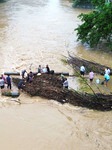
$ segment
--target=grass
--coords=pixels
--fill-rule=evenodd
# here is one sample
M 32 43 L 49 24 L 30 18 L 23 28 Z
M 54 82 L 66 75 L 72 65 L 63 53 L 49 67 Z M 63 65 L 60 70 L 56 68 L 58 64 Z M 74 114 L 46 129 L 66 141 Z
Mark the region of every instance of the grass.
M 68 65 L 68 63 L 67 59 L 61 59 L 61 62 L 66 65 Z

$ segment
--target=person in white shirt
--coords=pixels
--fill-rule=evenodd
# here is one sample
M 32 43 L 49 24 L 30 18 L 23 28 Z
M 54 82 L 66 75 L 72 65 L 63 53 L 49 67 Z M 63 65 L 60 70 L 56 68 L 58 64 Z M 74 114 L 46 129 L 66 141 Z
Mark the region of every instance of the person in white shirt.
M 110 69 L 109 68 L 105 68 L 105 74 L 111 75 L 110 74 Z
M 63 87 L 68 89 L 68 82 L 66 77 L 65 80 L 63 84 Z
M 80 68 L 80 74 L 84 76 L 85 72 L 85 68 L 86 67 L 82 66 Z
M 42 73 L 47 73 L 47 71 L 46 67 L 43 67 L 42 69 Z
M 2 90 L 4 88 L 4 84 L 5 84 L 3 79 L 2 78 L 1 76 L 0 79 L 0 86 Z

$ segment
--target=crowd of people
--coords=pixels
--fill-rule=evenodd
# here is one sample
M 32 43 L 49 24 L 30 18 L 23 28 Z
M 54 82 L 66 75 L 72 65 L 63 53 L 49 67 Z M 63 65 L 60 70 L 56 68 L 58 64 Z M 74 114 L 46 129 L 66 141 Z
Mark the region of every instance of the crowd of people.
M 110 79 L 110 70 L 107 66 L 107 68 L 105 68 L 104 73 L 104 81 L 101 83 L 105 82 L 105 86 L 107 87 L 107 84 Z M 94 72 L 91 70 L 89 73 L 90 86 L 92 84 L 94 77 Z M 80 74 L 84 76 L 85 74 L 85 70 L 86 70 L 84 65 L 83 64 L 80 68 Z M 97 79 L 96 82 L 99 83 L 99 79 Z
M 45 66 L 47 67 L 41 67 L 41 65 L 39 65 L 38 69 L 38 73 L 45 73 L 50 74 L 50 69 L 48 65 Z
M 29 73 L 25 70 L 27 69 L 24 69 L 21 74 L 22 76 L 22 82 L 21 80 L 18 84 L 18 89 L 21 90 L 22 90 L 22 88 L 24 85 L 25 79 L 24 81 L 25 77 L 25 74 L 27 74 L 26 78 L 27 80 L 26 81 L 30 83 L 33 81 L 34 77 L 34 75 L 32 71 L 29 72 Z M 44 73 L 47 74 L 54 74 L 54 70 L 50 70 L 49 66 L 47 64 L 46 67 L 41 67 L 41 65 L 39 65 L 37 69 L 36 75 L 37 73 L 39 75 Z
M 12 88 L 11 84 L 12 86 L 12 80 L 10 76 L 11 75 L 7 75 L 6 79 L 3 75 L 3 73 L 0 78 L 0 86 L 2 91 L 5 87 L 5 84 L 7 84 L 7 88 L 11 89 Z
M 31 70 L 28 74 L 27 71 L 25 69 L 23 70 L 21 76 L 22 74 L 22 79 L 18 84 L 18 89 L 21 90 L 22 90 L 22 86 L 24 86 L 25 79 L 24 81 L 25 77 L 25 72 L 27 74 L 27 78 L 26 76 L 27 82 L 31 83 L 33 81 L 34 77 L 34 75 L 32 71 Z M 48 65 L 45 66 L 47 67 L 41 67 L 41 65 L 39 65 L 37 69 L 37 73 L 39 74 L 43 73 L 50 74 L 54 74 L 54 72 L 52 69 L 51 71 Z M 61 75 L 61 81 L 64 88 L 68 88 L 68 82 L 66 77 L 62 74 Z
M 22 90 L 22 86 L 24 85 L 25 79 L 26 78 L 27 80 L 26 81 L 30 83 L 33 81 L 34 77 L 34 75 L 32 71 L 29 72 L 29 73 L 25 70 L 27 69 L 24 69 L 21 74 L 22 78 L 18 84 L 18 89 L 21 90 Z M 3 90 L 6 84 L 7 86 L 7 88 L 10 89 L 12 88 L 12 80 L 10 76 L 11 75 L 7 75 L 6 79 L 3 74 L 0 77 L 0 84 L 1 90 Z M 54 72 L 52 69 L 50 72 L 50 69 L 48 65 L 45 66 L 47 67 L 41 67 L 41 65 L 39 65 L 37 69 L 37 73 L 39 74 L 44 73 L 49 74 L 53 74 Z M 110 70 L 109 68 L 105 68 L 104 73 L 105 71 L 104 78 L 105 85 L 106 87 L 108 82 L 110 79 Z M 68 81 L 66 77 L 62 74 L 61 75 L 61 80 L 63 87 L 68 89 Z M 94 72 L 92 71 L 90 71 L 89 74 L 90 85 L 92 84 L 94 77 Z M 80 68 L 80 73 L 83 77 L 85 74 L 86 70 L 84 65 L 83 64 Z M 96 82 L 99 83 L 99 79 L 97 79 Z
M 6 78 L 5 77 L 3 74 L 1 74 L 0 79 L 0 87 L 2 91 L 5 87 L 6 85 L 8 90 L 9 88 L 11 91 L 12 87 L 12 79 L 9 74 L 8 74 Z M 29 72 L 29 73 L 25 70 L 27 69 L 24 69 L 21 74 L 22 78 L 22 80 L 20 80 L 19 84 L 18 82 L 18 89 L 22 89 L 22 85 L 24 85 L 25 74 L 27 74 L 27 78 L 26 76 L 27 80 L 27 82 L 32 82 L 34 77 L 34 75 L 32 71 Z M 48 65 L 45 66 L 47 67 L 41 67 L 41 65 L 39 65 L 38 69 L 38 73 L 45 73 L 50 74 L 50 69 Z M 51 73 L 53 72 L 52 70 Z
M 32 82 L 34 77 L 33 73 L 30 71 L 28 74 L 26 70 L 23 70 L 22 73 L 22 78 L 23 80 L 19 82 L 21 83 L 18 84 L 18 89 L 21 89 L 24 82 L 24 77 L 25 78 L 24 76 L 26 72 L 27 74 L 27 82 Z M 39 65 L 37 69 L 38 69 L 38 73 L 42 74 L 41 73 L 53 74 L 55 72 L 51 70 L 51 72 L 49 67 L 47 64 L 46 67 L 41 67 L 41 65 Z M 105 75 L 104 76 L 105 80 L 104 78 L 105 86 L 107 86 L 107 84 L 110 79 L 110 69 L 109 68 L 105 68 L 104 73 Z M 61 80 L 63 87 L 68 89 L 68 85 L 69 86 L 67 78 L 62 74 L 61 75 Z M 90 82 L 90 84 L 91 86 L 95 75 L 93 71 L 92 70 L 89 72 L 89 77 L 88 75 Z M 86 70 L 84 65 L 80 67 L 80 73 L 83 77 L 85 74 Z M 97 79 L 96 82 L 99 83 L 99 79 Z

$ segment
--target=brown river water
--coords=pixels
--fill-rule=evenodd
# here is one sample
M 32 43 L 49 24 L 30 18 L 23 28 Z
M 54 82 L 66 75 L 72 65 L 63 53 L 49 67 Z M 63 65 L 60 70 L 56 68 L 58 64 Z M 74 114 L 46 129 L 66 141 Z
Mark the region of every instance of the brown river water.
M 65 66 L 60 60 L 64 56 L 68 55 L 67 51 L 70 51 L 71 53 L 84 58 L 90 60 L 112 67 L 111 57 L 112 53 L 101 52 L 100 50 L 94 50 L 83 46 L 78 42 L 76 42 L 76 32 L 73 30 L 81 23 L 77 16 L 81 13 L 87 13 L 91 10 L 77 9 L 73 9 L 72 4 L 67 1 L 69 0 L 18 0 L 9 0 L 8 2 L 0 4 L 0 72 L 9 71 L 20 71 L 23 69 L 29 70 L 31 63 L 32 65 L 32 71 L 36 71 L 39 64 L 44 65 L 49 64 L 50 68 L 56 70 L 54 71 L 68 72 L 72 74 L 72 70 L 69 66 Z M 37 97 L 32 98 L 24 93 L 20 93 L 22 94 L 16 99 L 0 96 L 0 150 L 71 150 L 112 150 L 112 111 L 106 112 L 100 112 L 79 107 L 75 107 L 68 104 L 62 105 L 52 100 L 50 101 Z M 21 104 L 14 101 L 15 100 L 20 100 Z M 72 87 L 74 82 L 70 81 Z

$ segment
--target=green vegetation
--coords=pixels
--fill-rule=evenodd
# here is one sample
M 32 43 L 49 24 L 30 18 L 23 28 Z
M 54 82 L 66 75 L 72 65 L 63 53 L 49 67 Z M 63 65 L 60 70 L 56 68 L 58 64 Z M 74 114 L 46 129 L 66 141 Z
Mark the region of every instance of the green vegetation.
M 78 80 L 80 84 L 80 88 L 79 89 L 78 88 L 79 92 L 81 91 L 84 95 L 85 92 L 91 91 L 89 87 L 88 86 L 88 82 L 86 78 L 81 78 L 80 75 Z
M 61 61 L 64 65 L 68 65 L 68 63 L 67 59 L 61 59 Z
M 91 0 L 72 0 L 74 1 L 73 6 L 74 8 L 78 6 L 83 7 L 81 6 L 87 5 L 91 5 Z
M 80 18 L 83 23 L 83 24 L 78 26 L 78 28 L 74 29 L 77 31 L 78 39 L 79 40 L 81 40 L 82 44 L 86 43 L 90 45 L 90 47 L 94 47 L 102 43 L 106 43 L 106 45 L 111 51 L 112 49 L 112 1 L 106 1 L 105 3 L 105 0 L 93 0 L 92 3 L 95 9 L 91 13 L 87 14 L 85 14 L 81 13 L 78 17 Z
M 0 0 L 0 3 L 6 2 L 8 0 Z

